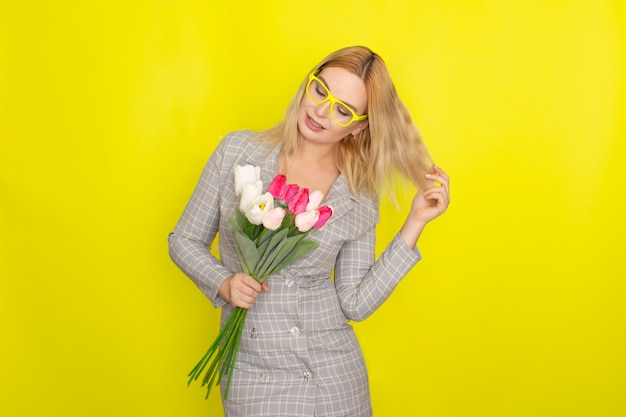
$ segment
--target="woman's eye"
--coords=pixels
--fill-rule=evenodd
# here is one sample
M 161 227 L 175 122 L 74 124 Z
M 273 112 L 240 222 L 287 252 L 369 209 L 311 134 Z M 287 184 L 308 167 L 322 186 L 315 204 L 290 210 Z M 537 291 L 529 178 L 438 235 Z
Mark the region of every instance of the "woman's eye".
M 321 97 L 326 97 L 326 92 L 318 83 L 315 88 L 316 93 Z
M 337 109 L 339 113 L 343 116 L 349 116 L 352 114 L 347 109 L 342 106 L 337 106 Z

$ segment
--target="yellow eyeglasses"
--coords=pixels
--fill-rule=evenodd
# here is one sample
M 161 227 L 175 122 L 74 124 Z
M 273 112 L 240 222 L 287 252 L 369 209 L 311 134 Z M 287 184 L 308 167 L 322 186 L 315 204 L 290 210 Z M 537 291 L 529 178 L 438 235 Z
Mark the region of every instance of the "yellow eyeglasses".
M 319 71 L 317 71 L 310 74 L 306 89 L 306 93 L 311 101 L 317 104 L 322 104 L 328 101 L 332 102 L 329 109 L 331 119 L 338 125 L 342 127 L 347 127 L 353 122 L 367 119 L 367 115 L 358 116 L 354 110 L 346 104 L 333 96 L 327 86 L 316 76 Z

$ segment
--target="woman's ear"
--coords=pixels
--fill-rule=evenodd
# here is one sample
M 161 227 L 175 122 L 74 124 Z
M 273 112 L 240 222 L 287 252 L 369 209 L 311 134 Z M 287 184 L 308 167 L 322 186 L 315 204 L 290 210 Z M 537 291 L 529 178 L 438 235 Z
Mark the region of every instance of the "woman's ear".
M 363 120 L 356 123 L 355 122 L 355 126 L 353 129 L 351 133 L 352 136 L 356 136 L 357 135 L 362 131 L 368 127 L 368 122 L 367 120 Z

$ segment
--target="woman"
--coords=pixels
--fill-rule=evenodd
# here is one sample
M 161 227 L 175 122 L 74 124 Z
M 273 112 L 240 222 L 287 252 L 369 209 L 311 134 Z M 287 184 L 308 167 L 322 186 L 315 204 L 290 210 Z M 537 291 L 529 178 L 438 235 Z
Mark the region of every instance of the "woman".
M 426 224 L 446 210 L 449 203 L 449 177 L 433 164 L 407 111 L 398 97 L 382 58 L 365 47 L 349 47 L 333 53 L 316 66 L 299 88 L 287 111 L 285 119 L 274 128 L 261 133 L 239 132 L 228 135 L 213 153 L 179 222 L 169 238 L 171 258 L 196 284 L 216 307 L 222 307 L 222 326 L 236 306 L 249 309 L 227 400 L 223 402 L 227 416 L 372 416 L 367 374 L 361 350 L 349 320 L 360 321 L 372 314 L 389 296 L 397 284 L 420 259 L 416 244 Z M 279 272 L 261 285 L 241 271 L 227 220 L 234 214 L 239 202 L 234 190 L 234 165 L 260 165 L 263 183 L 267 186 L 277 173 L 286 175 L 289 183 L 321 191 L 327 196 L 324 204 L 333 207 L 333 215 L 324 228 L 312 231 L 308 237 L 321 243 L 317 250 Z M 375 227 L 379 219 L 378 198 L 385 190 L 393 197 L 392 177 L 397 173 L 410 180 L 418 189 L 404 224 L 379 258 L 375 260 Z M 220 261 L 207 250 L 218 231 Z

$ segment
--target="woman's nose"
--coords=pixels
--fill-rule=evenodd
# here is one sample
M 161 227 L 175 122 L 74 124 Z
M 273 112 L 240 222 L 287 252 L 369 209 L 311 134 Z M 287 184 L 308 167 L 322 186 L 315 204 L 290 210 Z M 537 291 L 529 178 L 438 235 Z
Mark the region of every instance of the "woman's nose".
M 315 112 L 318 117 L 328 117 L 330 114 L 330 108 L 331 104 L 330 100 L 320 104 L 317 104 L 316 107 Z

